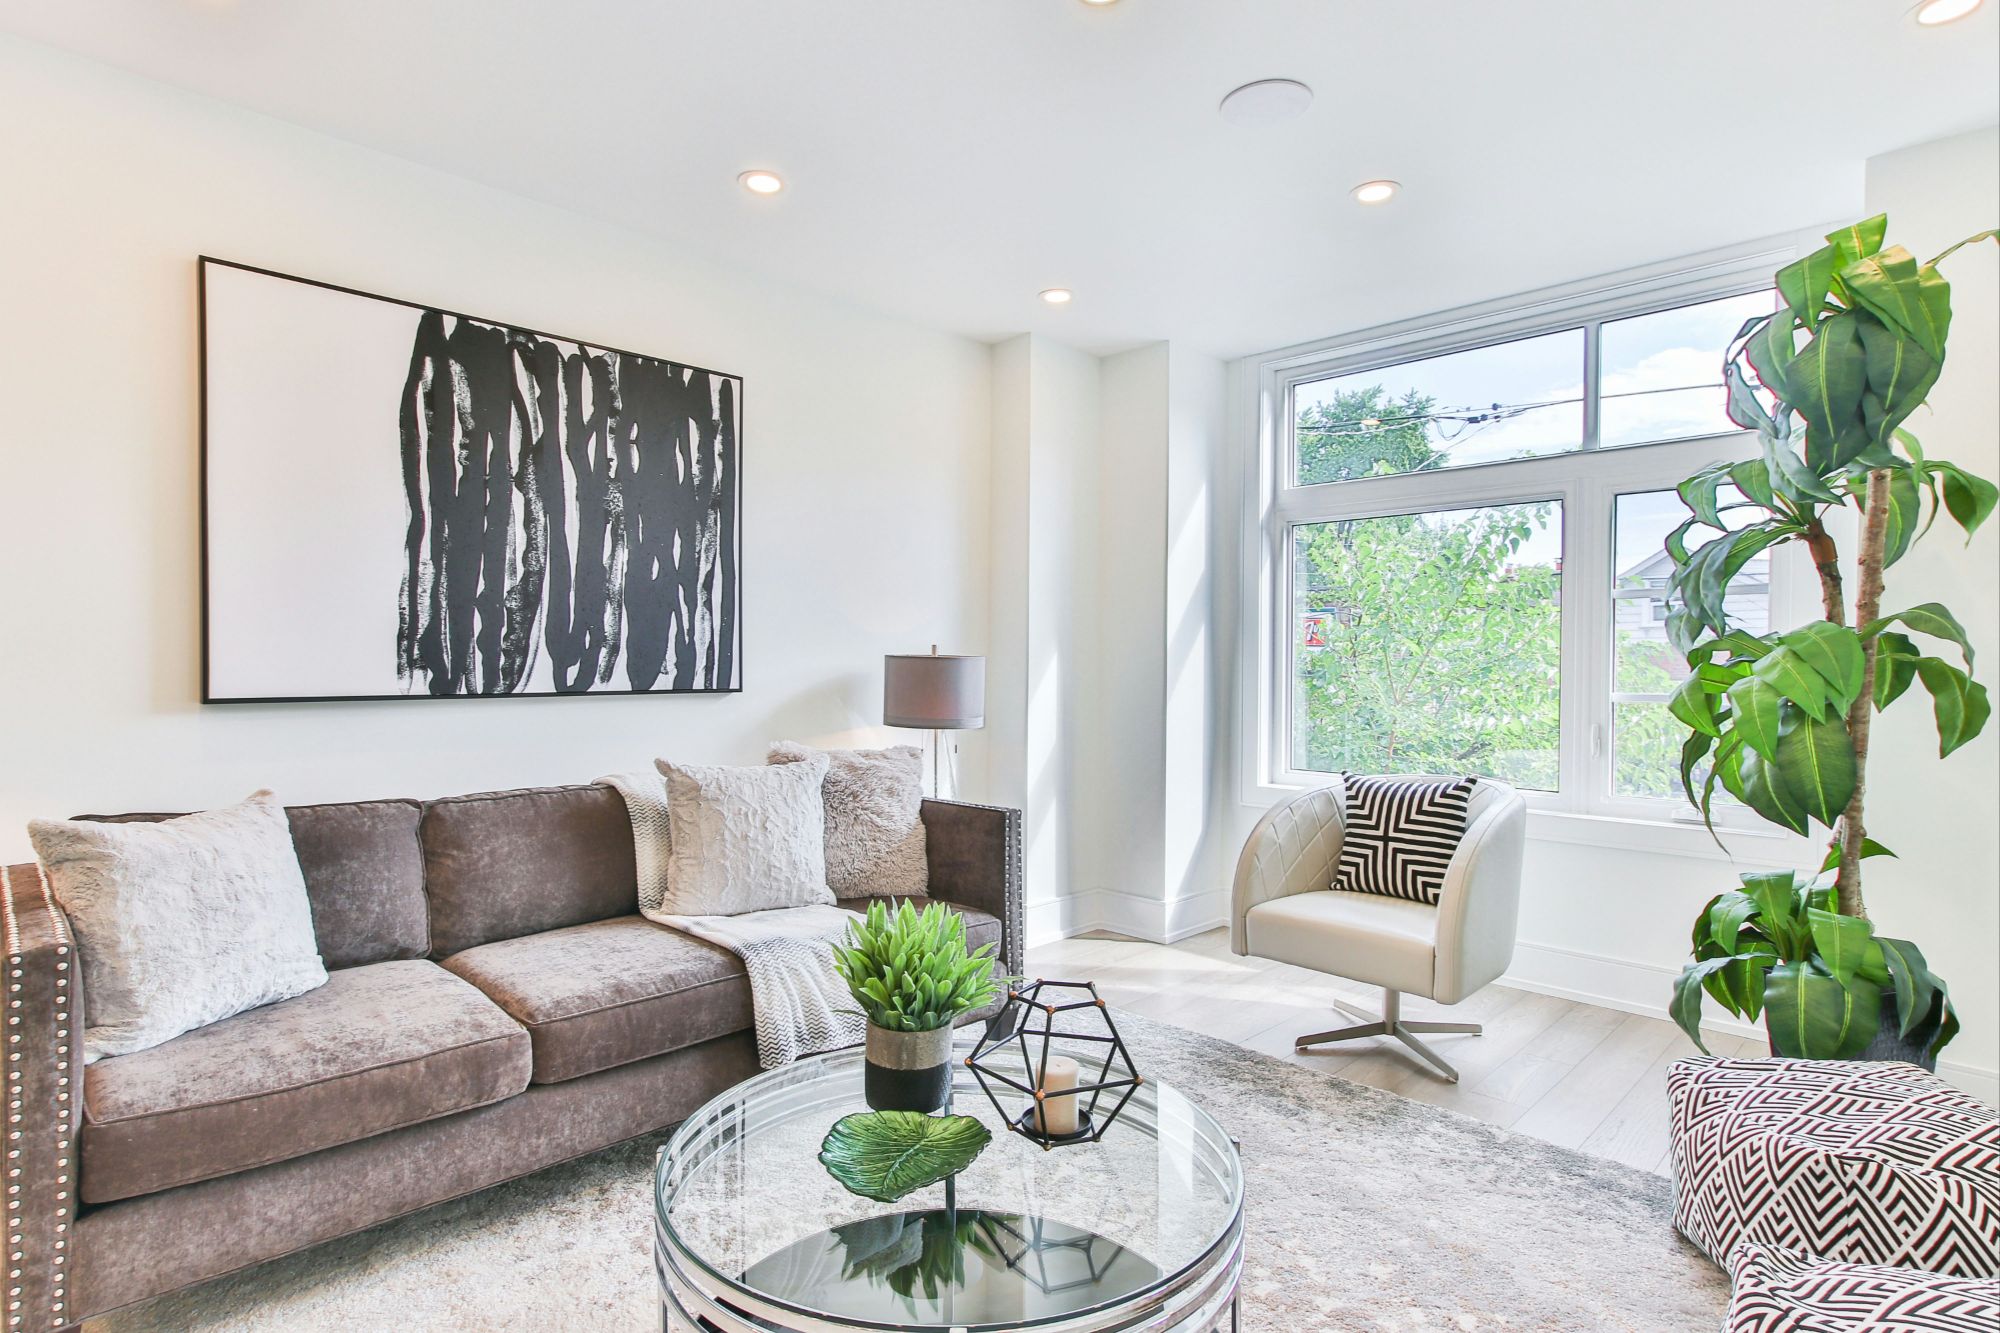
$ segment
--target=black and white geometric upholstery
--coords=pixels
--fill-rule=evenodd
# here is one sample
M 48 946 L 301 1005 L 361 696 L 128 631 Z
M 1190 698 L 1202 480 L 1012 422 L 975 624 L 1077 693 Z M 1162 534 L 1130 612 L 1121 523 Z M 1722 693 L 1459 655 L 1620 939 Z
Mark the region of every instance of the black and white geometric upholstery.
M 1742 1242 L 1757 1242 L 1848 1263 L 1894 1265 L 1971 1278 L 2000 1276 L 2000 1113 L 1915 1066 L 1907 1063 L 1698 1058 L 1676 1062 L 1667 1073 L 1677 1200 L 1674 1225 L 1719 1264 Z
M 1739 1246 L 1730 1259 L 1733 1291 L 1722 1333 L 1991 1333 L 2000 1327 L 2000 1280 L 1949 1276 L 1907 1268 L 1846 1263 L 1822 1259 L 1781 1248 L 1752 1243 Z
M 1454 854 L 1465 834 L 1467 808 L 1476 778 L 1422 779 L 1369 777 L 1344 774 L 1346 825 L 1333 890 L 1377 894 L 1437 905 Z

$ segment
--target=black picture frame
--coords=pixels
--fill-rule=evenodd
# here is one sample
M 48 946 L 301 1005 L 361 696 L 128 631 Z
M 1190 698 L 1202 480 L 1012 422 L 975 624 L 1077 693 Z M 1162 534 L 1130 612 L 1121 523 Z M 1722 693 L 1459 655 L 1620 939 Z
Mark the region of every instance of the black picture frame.
M 197 307 L 199 378 L 198 522 L 201 704 L 210 705 L 397 702 L 539 698 L 627 699 L 741 694 L 745 688 L 743 571 L 745 487 L 743 450 L 747 427 L 746 380 L 742 375 L 563 334 L 241 262 L 204 254 L 197 256 Z M 212 364 L 209 274 L 213 268 L 223 268 L 483 326 L 618 357 L 659 363 L 733 384 L 733 429 L 727 521 L 730 535 L 726 593 L 729 682 L 696 687 L 532 689 L 434 692 L 418 689 L 380 693 L 218 694 L 214 687 L 214 548 L 212 540 Z

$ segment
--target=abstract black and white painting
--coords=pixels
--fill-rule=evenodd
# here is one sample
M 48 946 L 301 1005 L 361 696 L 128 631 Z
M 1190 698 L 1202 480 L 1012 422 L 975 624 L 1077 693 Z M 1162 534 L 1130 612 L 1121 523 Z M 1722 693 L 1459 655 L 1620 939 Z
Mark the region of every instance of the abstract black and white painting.
M 202 259 L 205 698 L 207 702 L 726 691 L 741 688 L 741 378 L 710 370 L 216 260 Z

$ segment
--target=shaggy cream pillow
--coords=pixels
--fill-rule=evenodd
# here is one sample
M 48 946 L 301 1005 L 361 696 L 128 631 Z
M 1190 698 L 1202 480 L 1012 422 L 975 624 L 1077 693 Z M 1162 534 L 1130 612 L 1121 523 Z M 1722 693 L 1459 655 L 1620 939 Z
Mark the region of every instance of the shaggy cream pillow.
M 921 816 L 923 797 L 923 751 L 908 745 L 879 750 L 820 750 L 786 741 L 772 747 L 768 757 L 772 765 L 798 763 L 823 754 L 829 763 L 822 787 L 825 811 L 825 856 L 827 883 L 839 898 L 884 895 L 927 896 L 928 876 L 926 835 Z
M 726 767 L 655 762 L 666 782 L 670 838 L 663 912 L 680 916 L 733 915 L 757 911 L 832 903 L 836 900 L 827 883 L 824 850 L 825 822 L 820 787 L 828 766 L 824 755 L 799 764 L 761 767 Z
M 29 837 L 78 940 L 85 996 L 84 1061 L 149 1049 L 180 1034 L 253 1008 L 313 990 L 328 980 L 315 940 L 310 905 L 284 808 L 269 791 L 260 791 L 239 805 L 152 823 L 38 820 L 29 823 Z

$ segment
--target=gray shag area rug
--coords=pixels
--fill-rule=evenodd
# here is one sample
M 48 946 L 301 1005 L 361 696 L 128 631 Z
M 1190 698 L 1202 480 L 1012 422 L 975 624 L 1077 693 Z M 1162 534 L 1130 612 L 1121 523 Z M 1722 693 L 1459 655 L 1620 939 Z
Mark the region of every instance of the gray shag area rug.
M 1719 1326 L 1728 1280 L 1673 1232 L 1668 1180 L 1134 1015 L 1119 1020 L 1141 1069 L 1186 1091 L 1241 1140 L 1248 1181 L 1242 1327 L 1261 1333 L 1342 1330 L 1697 1330 Z M 338 1330 L 658 1330 L 660 1317 L 650 1250 L 652 1137 L 86 1324 L 88 1332 Z

